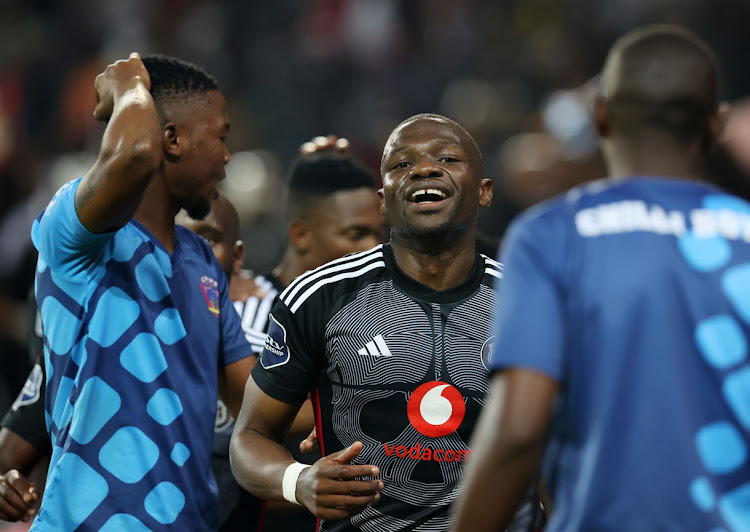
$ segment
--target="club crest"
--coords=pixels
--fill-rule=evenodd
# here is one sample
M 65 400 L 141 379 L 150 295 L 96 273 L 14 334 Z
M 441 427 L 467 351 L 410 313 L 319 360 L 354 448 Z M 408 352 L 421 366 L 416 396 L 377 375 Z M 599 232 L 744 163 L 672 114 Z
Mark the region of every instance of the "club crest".
M 218 317 L 220 313 L 218 282 L 212 278 L 204 275 L 201 279 L 201 290 L 208 306 L 208 310 L 215 316 Z
M 480 355 L 482 364 L 489 372 L 490 367 L 491 359 L 493 355 L 495 346 L 494 341 L 496 337 L 492 336 L 486 340 L 481 349 Z

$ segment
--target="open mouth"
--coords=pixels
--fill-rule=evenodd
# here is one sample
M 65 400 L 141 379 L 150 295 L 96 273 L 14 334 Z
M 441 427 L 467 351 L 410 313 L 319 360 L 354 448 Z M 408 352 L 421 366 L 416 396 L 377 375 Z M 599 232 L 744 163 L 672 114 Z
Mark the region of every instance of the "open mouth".
M 410 195 L 409 200 L 411 202 L 422 204 L 427 203 L 434 203 L 439 202 L 448 198 L 448 195 L 444 192 L 438 189 L 432 188 L 422 189 L 415 191 Z

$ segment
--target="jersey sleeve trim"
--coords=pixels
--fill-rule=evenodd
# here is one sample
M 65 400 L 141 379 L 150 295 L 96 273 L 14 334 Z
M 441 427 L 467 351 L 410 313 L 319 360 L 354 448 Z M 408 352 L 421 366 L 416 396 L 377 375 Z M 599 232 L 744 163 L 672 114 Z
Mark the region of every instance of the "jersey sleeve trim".
M 381 245 L 370 251 L 347 256 L 348 260 L 344 262 L 333 261 L 322 267 L 303 275 L 280 295 L 280 299 L 285 303 L 292 313 L 296 313 L 302 304 L 321 287 L 344 279 L 355 278 L 377 268 L 386 268 Z
M 499 262 L 490 258 L 486 255 L 480 254 L 480 255 L 484 261 L 485 265 L 484 273 L 498 279 L 503 279 L 503 265 Z
M 288 304 L 303 287 L 330 273 L 353 267 L 366 262 L 372 255 L 382 257 L 382 251 L 383 245 L 381 244 L 371 250 L 364 252 L 350 254 L 325 264 L 301 275 L 291 282 L 289 286 L 281 293 L 279 297 Z
M 341 280 L 359 277 L 370 271 L 379 268 L 385 268 L 385 262 L 381 260 L 370 264 L 369 264 L 360 269 L 343 273 L 324 279 L 318 281 L 303 294 L 291 305 L 290 310 L 293 313 L 297 313 L 296 312 L 304 302 L 320 288 L 325 285 L 337 282 Z

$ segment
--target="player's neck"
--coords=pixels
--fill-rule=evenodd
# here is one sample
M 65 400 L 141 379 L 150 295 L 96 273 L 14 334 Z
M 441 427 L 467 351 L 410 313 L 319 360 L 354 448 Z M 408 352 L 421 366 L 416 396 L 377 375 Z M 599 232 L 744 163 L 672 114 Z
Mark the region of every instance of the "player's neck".
M 285 252 L 280 263 L 273 269 L 272 274 L 285 286 L 289 286 L 292 280 L 306 271 L 301 265 L 293 250 L 289 246 Z
M 154 178 L 147 188 L 133 218 L 147 228 L 164 246 L 170 254 L 174 251 L 175 244 L 174 240 L 175 230 L 175 217 L 179 209 L 171 201 L 167 194 L 162 192 L 162 188 L 157 185 Z
M 453 234 L 450 238 L 450 244 L 446 239 L 437 246 L 433 243 L 421 242 L 408 242 L 392 236 L 391 245 L 397 265 L 407 276 L 419 282 L 436 290 L 445 290 L 461 284 L 471 273 L 476 256 L 475 234 L 463 235 L 457 239 Z
M 666 148 L 659 149 L 655 146 L 620 145 L 604 151 L 610 177 L 623 177 L 639 175 L 665 177 L 678 179 L 695 180 L 703 179 L 701 171 L 702 156 L 699 149 L 692 150 L 686 149 L 679 150 Z

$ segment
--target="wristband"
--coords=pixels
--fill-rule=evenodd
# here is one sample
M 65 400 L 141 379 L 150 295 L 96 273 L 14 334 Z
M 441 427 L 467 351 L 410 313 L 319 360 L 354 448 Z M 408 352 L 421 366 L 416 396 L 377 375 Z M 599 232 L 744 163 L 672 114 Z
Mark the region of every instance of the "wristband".
M 296 488 L 298 479 L 302 471 L 311 466 L 309 465 L 297 462 L 293 462 L 285 470 L 282 481 L 282 493 L 285 500 L 295 504 L 300 504 L 296 498 Z

